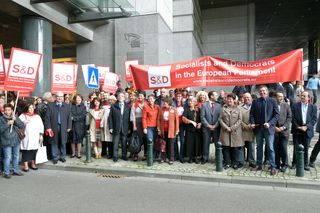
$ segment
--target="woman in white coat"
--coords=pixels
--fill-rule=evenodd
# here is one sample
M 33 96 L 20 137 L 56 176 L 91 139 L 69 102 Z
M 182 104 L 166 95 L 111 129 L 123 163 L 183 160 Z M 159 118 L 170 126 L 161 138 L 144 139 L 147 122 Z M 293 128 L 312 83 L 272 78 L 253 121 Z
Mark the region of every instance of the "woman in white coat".
M 102 131 L 103 141 L 105 141 L 107 149 L 107 158 L 109 159 L 113 158 L 113 149 L 112 136 L 109 130 L 108 120 L 111 106 L 111 99 L 110 101 L 109 97 L 107 101 L 109 102 L 108 106 L 106 103 L 103 107 L 104 111 L 104 115 L 102 119 Z
M 24 166 L 23 171 L 27 172 L 29 171 L 29 167 L 28 163 L 32 162 L 31 163 L 30 168 L 34 170 L 35 170 L 39 169 L 36 167 L 35 160 L 36 156 L 40 143 L 42 143 L 43 139 L 44 126 L 42 120 L 40 116 L 34 113 L 34 104 L 30 103 L 26 105 L 25 112 L 19 116 L 20 120 L 25 123 L 26 126 L 25 131 L 26 136 L 21 142 L 22 161 Z

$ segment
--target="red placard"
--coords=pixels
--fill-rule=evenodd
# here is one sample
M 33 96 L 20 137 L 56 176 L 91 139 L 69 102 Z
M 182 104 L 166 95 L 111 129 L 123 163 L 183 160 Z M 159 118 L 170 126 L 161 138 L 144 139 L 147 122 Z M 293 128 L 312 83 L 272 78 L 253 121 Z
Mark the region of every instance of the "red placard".
M 298 80 L 302 80 L 302 68 L 303 52 L 301 48 L 272 58 L 251 62 L 242 62 L 226 59 L 208 56 L 189 61 L 168 65 L 153 66 L 147 65 L 130 65 L 136 89 L 141 89 L 172 88 L 195 87 L 218 86 L 252 85 L 255 84 L 265 84 L 279 82 L 286 82 Z
M 115 93 L 117 88 L 117 82 L 119 77 L 118 74 L 113 73 L 109 72 L 108 71 L 105 75 L 104 85 L 103 86 L 103 90 L 110 93 Z
M 5 78 L 4 89 L 8 91 L 22 91 L 20 90 L 29 91 L 33 91 L 35 84 L 35 80 L 37 76 L 42 57 L 41 53 L 34 52 L 17 48 L 12 48 L 11 53 L 7 74 Z
M 131 60 L 129 61 L 125 61 L 125 64 L 124 69 L 125 67 L 126 81 L 128 82 L 132 82 L 133 80 L 132 74 L 130 69 L 130 65 L 139 65 L 139 61 L 137 60 Z
M 51 92 L 54 94 L 59 91 L 64 93 L 65 94 L 70 94 L 74 92 L 75 88 L 75 72 L 78 65 L 73 63 L 52 63 L 52 75 L 51 88 Z
M 110 67 L 106 66 L 96 66 L 98 69 L 99 81 L 99 85 L 104 85 L 105 74 L 108 72 L 110 72 Z

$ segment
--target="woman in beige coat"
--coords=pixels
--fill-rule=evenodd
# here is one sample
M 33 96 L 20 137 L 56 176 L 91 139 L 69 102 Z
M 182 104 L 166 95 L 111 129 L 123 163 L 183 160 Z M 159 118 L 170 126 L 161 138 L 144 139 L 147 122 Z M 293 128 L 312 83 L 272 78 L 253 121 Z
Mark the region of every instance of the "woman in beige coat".
M 91 103 L 91 108 L 89 112 L 89 118 L 90 130 L 91 140 L 92 146 L 94 150 L 95 156 L 96 159 L 100 159 L 101 157 L 102 148 L 101 139 L 102 130 L 101 127 L 102 120 L 104 116 L 104 109 L 101 108 L 101 103 L 100 99 L 96 98 L 95 97 Z
M 223 153 L 224 165 L 226 169 L 232 166 L 235 170 L 243 166 L 243 151 L 242 128 L 241 124 L 242 122 L 242 115 L 240 110 L 235 103 L 236 99 L 236 94 L 231 93 L 226 96 L 226 103 L 221 110 L 220 119 L 221 128 L 220 139 L 222 143 L 223 147 Z

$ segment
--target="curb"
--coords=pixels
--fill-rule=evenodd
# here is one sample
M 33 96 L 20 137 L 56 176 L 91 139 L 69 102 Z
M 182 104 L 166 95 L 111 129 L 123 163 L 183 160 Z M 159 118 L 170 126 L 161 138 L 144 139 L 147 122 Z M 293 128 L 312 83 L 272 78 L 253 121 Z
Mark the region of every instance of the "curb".
M 193 175 L 181 173 L 173 172 L 172 173 L 157 171 L 149 171 L 132 169 L 114 168 L 98 168 L 74 166 L 58 166 L 45 164 L 41 164 L 39 168 L 51 170 L 66 171 L 80 172 L 95 173 L 108 173 L 114 175 L 119 175 L 127 177 L 137 177 L 160 178 L 178 180 L 195 181 L 216 183 L 221 184 L 241 184 L 245 185 L 268 186 L 282 188 L 309 189 L 316 190 L 320 190 L 320 181 L 312 181 L 301 178 L 297 180 L 275 179 L 260 178 L 254 177 L 250 177 L 228 176 L 220 174 L 217 172 L 212 175 L 202 174 Z

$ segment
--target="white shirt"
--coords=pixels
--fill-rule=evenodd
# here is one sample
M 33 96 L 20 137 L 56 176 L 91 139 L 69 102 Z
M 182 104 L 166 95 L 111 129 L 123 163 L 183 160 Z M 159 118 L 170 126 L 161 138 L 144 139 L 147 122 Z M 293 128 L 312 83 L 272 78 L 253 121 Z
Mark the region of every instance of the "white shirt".
M 302 118 L 303 124 L 307 124 L 306 123 L 307 114 L 308 104 L 301 103 Z
M 169 121 L 169 111 L 164 111 L 163 117 L 164 121 Z
M 123 115 L 124 107 L 124 103 L 119 102 L 119 104 L 121 111 L 121 115 Z

